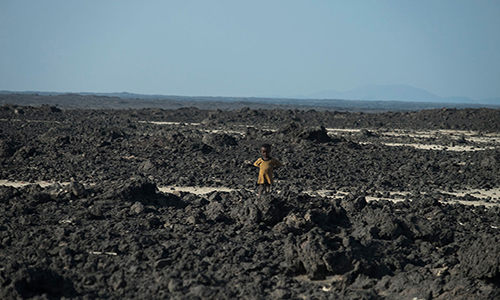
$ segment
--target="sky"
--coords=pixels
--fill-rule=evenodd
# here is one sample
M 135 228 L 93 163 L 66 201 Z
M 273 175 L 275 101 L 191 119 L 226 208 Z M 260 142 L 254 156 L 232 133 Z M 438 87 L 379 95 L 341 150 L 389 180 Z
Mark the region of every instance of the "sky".
M 461 96 L 477 99 L 500 97 L 500 0 L 444 0 L 394 1 L 374 0 L 336 1 L 332 0 L 220 1 L 188 0 L 184 1 L 70 0 L 0 0 L 0 90 L 21 91 L 86 92 L 111 92 L 195 96 L 283 96 L 306 95 L 326 90 L 346 91 L 367 85 L 403 84 L 423 89 L 442 97 Z

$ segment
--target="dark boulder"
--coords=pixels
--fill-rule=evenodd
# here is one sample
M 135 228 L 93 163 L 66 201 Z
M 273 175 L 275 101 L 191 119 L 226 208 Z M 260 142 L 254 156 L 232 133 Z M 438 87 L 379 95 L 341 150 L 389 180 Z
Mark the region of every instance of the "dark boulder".
M 211 147 L 215 148 L 222 147 L 233 146 L 237 145 L 237 142 L 235 138 L 231 136 L 226 134 L 212 133 L 208 133 L 203 136 L 202 141 L 205 144 Z

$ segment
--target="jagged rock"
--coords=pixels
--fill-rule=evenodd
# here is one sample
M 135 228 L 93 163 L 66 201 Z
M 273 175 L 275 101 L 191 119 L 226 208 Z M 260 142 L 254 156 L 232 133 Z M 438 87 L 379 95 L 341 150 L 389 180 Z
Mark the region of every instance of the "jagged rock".
M 203 137 L 202 142 L 207 145 L 214 148 L 222 147 L 231 146 L 237 145 L 237 142 L 235 138 L 229 135 L 225 134 L 213 133 L 208 133 L 210 134 L 205 134 Z

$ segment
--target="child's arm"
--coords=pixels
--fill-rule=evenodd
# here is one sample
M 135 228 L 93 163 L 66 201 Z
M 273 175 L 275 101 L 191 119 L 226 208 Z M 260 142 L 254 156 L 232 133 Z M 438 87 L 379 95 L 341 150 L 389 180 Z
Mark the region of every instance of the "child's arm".
M 257 161 L 256 160 L 254 164 L 253 162 L 253 166 L 258 167 L 260 168 L 261 162 L 262 164 L 262 160 L 260 157 Z

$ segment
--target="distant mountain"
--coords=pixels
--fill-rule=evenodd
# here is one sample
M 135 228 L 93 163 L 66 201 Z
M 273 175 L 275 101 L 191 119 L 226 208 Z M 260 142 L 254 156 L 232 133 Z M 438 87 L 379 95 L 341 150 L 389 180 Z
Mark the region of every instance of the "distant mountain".
M 467 97 L 440 97 L 426 90 L 406 85 L 367 85 L 365 86 L 344 92 L 334 91 L 329 90 L 315 93 L 309 95 L 305 98 L 316 99 L 333 99 L 358 100 L 398 101 L 421 102 L 442 103 L 473 103 L 496 104 L 500 104 L 500 98 L 489 99 L 481 101 L 477 101 Z

